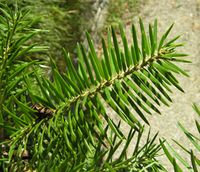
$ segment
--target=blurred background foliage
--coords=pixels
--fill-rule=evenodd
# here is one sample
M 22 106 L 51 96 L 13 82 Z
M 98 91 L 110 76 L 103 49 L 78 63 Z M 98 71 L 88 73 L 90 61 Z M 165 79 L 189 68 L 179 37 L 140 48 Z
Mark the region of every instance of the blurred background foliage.
M 120 22 L 130 22 L 131 19 L 132 21 L 133 16 L 138 13 L 143 2 L 142 2 L 138 0 L 110 0 L 110 4 L 108 10 L 108 14 L 107 19 L 105 25 L 108 26 L 111 24 L 113 25 L 117 24 L 116 25 Z
M 65 67 L 62 59 L 62 48 L 64 48 L 70 53 L 72 58 L 76 57 L 76 51 L 75 49 L 77 42 L 83 41 L 84 33 L 87 29 L 89 33 L 93 22 L 93 14 L 91 9 L 96 0 L 0 0 L 0 2 L 5 2 L 11 7 L 15 8 L 16 6 L 21 9 L 23 7 L 30 9 L 31 13 L 30 18 L 35 20 L 33 24 L 34 28 L 45 30 L 37 36 L 33 42 L 37 42 L 41 45 L 45 45 L 49 47 L 48 54 L 38 54 L 33 57 L 48 62 L 49 56 L 55 59 L 61 71 L 63 71 Z M 139 9 L 139 0 L 110 0 L 109 2 L 108 11 L 105 22 L 105 26 L 101 31 L 105 31 L 110 24 L 114 25 L 122 21 L 126 21 L 130 19 Z

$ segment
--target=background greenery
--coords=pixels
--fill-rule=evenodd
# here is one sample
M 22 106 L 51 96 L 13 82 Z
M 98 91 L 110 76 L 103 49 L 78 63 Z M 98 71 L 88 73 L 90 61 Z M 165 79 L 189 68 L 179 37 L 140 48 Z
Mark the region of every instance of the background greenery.
M 90 29 L 88 25 L 88 18 L 84 15 L 89 12 L 87 9 L 91 7 L 91 2 L 82 0 L 65 0 L 67 1 L 59 0 L 45 0 L 47 1 L 39 0 L 18 0 L 20 1 L 10 0 L 7 1 L 1 0 L 7 3 L 10 7 L 16 6 L 19 8 L 24 8 L 31 9 L 31 14 L 29 19 L 33 21 L 33 28 L 41 29 L 45 32 L 42 32 L 35 37 L 33 41 L 41 43 L 49 47 L 47 54 L 37 55 L 37 58 L 42 59 L 48 60 L 49 55 L 53 57 L 56 61 L 59 66 L 60 70 L 64 70 L 63 61 L 61 56 L 62 48 L 64 48 L 74 56 L 76 55 L 75 50 L 76 44 L 81 41 L 83 31 Z
M 130 22 L 130 21 L 133 17 L 136 14 L 140 11 L 140 7 L 141 7 L 143 2 L 138 0 L 110 0 L 110 4 L 108 11 L 108 15 L 107 20 L 105 24 L 106 25 L 108 26 L 112 24 L 112 25 L 116 25 L 121 22 L 127 23 L 125 22 Z
M 39 29 L 43 29 L 44 31 L 37 35 L 33 40 L 49 47 L 48 54 L 37 55 L 37 58 L 42 59 L 48 61 L 48 57 L 49 55 L 56 60 L 60 70 L 62 71 L 64 70 L 62 54 L 62 47 L 72 54 L 72 58 L 77 57 L 76 46 L 77 42 L 83 41 L 83 36 L 85 31 L 88 30 L 90 33 L 90 29 L 92 21 L 90 17 L 93 15 L 90 10 L 93 3 L 89 0 L 45 0 L 47 1 L 41 0 L 17 0 L 1 0 L 0 2 L 6 2 L 10 6 L 18 6 L 18 8 L 24 8 L 31 9 L 31 13 L 30 18 L 33 22 L 33 27 Z M 122 0 L 116 0 L 118 1 L 111 0 L 109 6 L 108 13 L 105 25 L 105 30 L 110 24 L 115 25 L 124 19 L 124 11 L 128 9 L 129 16 L 127 16 L 126 20 L 130 19 L 134 14 L 138 12 L 139 8 L 139 2 L 136 0 L 130 0 L 126 1 Z

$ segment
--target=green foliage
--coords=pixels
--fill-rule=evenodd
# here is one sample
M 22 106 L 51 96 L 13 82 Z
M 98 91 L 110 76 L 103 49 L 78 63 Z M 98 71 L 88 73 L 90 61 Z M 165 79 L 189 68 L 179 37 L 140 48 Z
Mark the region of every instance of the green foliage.
M 109 2 L 110 4 L 108 8 L 108 15 L 106 21 L 106 26 L 109 26 L 110 24 L 115 25 L 119 25 L 117 24 L 123 21 L 124 22 L 125 20 L 125 22 L 133 18 L 134 14 L 138 13 L 139 9 L 139 5 L 143 2 L 141 2 L 137 0 L 110 0 Z
M 182 59 L 185 54 L 177 53 L 175 49 L 181 45 L 176 43 L 177 38 L 166 40 L 173 25 L 162 35 L 160 42 L 157 37 L 157 21 L 149 25 L 149 32 L 145 32 L 142 20 L 139 21 L 141 36 L 141 46 L 135 25 L 132 25 L 132 44 L 128 45 L 123 26 L 120 26 L 120 34 L 123 44 L 123 48 L 119 47 L 118 39 L 112 27 L 108 33 L 108 42 L 102 39 L 103 57 L 99 58 L 89 34 L 86 33 L 89 48 L 87 52 L 82 44 L 77 45 L 78 59 L 78 71 L 74 66 L 69 53 L 63 50 L 64 59 L 67 67 L 66 72 L 60 73 L 53 59 L 51 59 L 52 77 L 51 79 L 41 75 L 39 69 L 39 62 L 29 61 L 31 62 L 19 61 L 22 56 L 27 57 L 29 53 L 35 51 L 35 45 L 24 46 L 24 43 L 30 39 L 36 31 L 28 29 L 25 20 L 25 14 L 20 11 L 13 12 L 5 6 L 1 6 L 1 11 L 0 26 L 4 29 L 1 35 L 1 57 L 0 61 L 1 73 L 1 99 L 3 103 L 0 110 L 1 116 L 0 125 L 9 137 L 0 143 L 6 147 L 1 150 L 1 162 L 5 171 L 21 171 L 27 169 L 41 171 L 143 171 L 162 171 L 166 169 L 155 159 L 161 146 L 155 144 L 156 135 L 152 138 L 149 133 L 146 143 L 142 146 L 141 141 L 143 130 L 143 123 L 149 124 L 148 116 L 155 112 L 159 113 L 158 106 L 162 104 L 169 105 L 171 99 L 169 95 L 172 85 L 183 92 L 174 74 L 182 74 L 187 76 L 186 72 L 177 66 L 175 62 L 188 62 Z M 130 128 L 128 135 L 124 134 L 121 124 L 122 122 Z M 128 149 L 133 141 L 137 141 L 132 146 L 133 153 L 129 153 Z M 25 152 L 28 152 L 27 162 L 23 160 Z M 114 120 L 111 113 L 119 118 Z M 13 86 L 14 92 L 10 89 L 9 85 Z M 123 148 L 121 152 L 117 154 L 119 148 Z M 22 90 L 17 92 L 19 86 Z
M 162 144 L 163 149 L 166 155 L 174 167 L 174 171 L 177 172 L 182 172 L 186 169 L 188 170 L 186 171 L 197 172 L 198 172 L 200 165 L 200 160 L 199 156 L 200 150 L 200 139 L 199 135 L 194 136 L 196 135 L 194 135 L 186 129 L 183 125 L 179 123 L 179 126 L 188 139 L 192 144 L 194 146 L 195 150 L 189 149 L 188 148 L 183 146 L 179 143 L 176 140 L 175 143 L 180 146 L 180 148 L 190 156 L 190 162 L 188 162 L 184 159 L 181 156 L 175 149 L 168 144 L 166 145 Z M 200 116 L 200 109 L 194 103 L 193 107 L 199 118 Z M 195 120 L 195 124 L 198 132 L 198 134 L 200 134 L 200 125 L 199 120 Z M 183 168 L 179 166 L 177 162 L 176 161 L 180 162 L 182 164 Z M 171 151 L 172 153 L 172 154 L 170 153 Z M 174 154 L 174 158 L 173 156 Z
M 29 11 L 22 11 L 15 14 L 8 7 L 1 4 L 0 10 L 1 14 L 0 20 L 1 20 L 0 28 L 1 27 L 0 35 L 1 39 L 0 44 L 0 82 L 1 80 L 0 87 L 0 120 L 1 126 L 4 121 L 4 118 L 8 118 L 5 112 L 6 105 L 9 110 L 12 100 L 12 95 L 15 94 L 17 98 L 21 98 L 25 90 L 25 88 L 21 81 L 23 80 L 23 75 L 28 76 L 32 75 L 32 71 L 28 70 L 29 66 L 35 63 L 35 61 L 28 61 L 28 53 L 35 52 L 44 48 L 40 47 L 35 44 L 29 45 L 28 42 L 35 34 L 39 32 L 39 30 L 30 29 L 29 25 L 30 26 L 32 21 L 28 20 L 27 16 Z M 26 57 L 24 57 L 26 53 Z
M 85 0 L 69 0 L 65 1 L 61 0 L 19 0 L 20 1 L 12 0 L 0 0 L 7 3 L 11 8 L 15 7 L 22 8 L 31 9 L 31 14 L 28 16 L 33 23 L 33 27 L 37 29 L 42 29 L 43 31 L 36 35 L 32 41 L 33 43 L 36 42 L 45 45 L 49 47 L 48 53 L 43 54 L 39 53 L 38 55 L 34 54 L 34 59 L 41 59 L 48 62 L 48 56 L 51 56 L 55 60 L 58 65 L 60 70 L 63 71 L 65 68 L 62 56 L 62 48 L 64 47 L 73 57 L 76 56 L 75 50 L 77 42 L 81 41 L 82 32 L 89 29 L 88 24 L 88 19 L 85 15 L 86 9 L 91 8 L 89 2 L 85 2 Z

